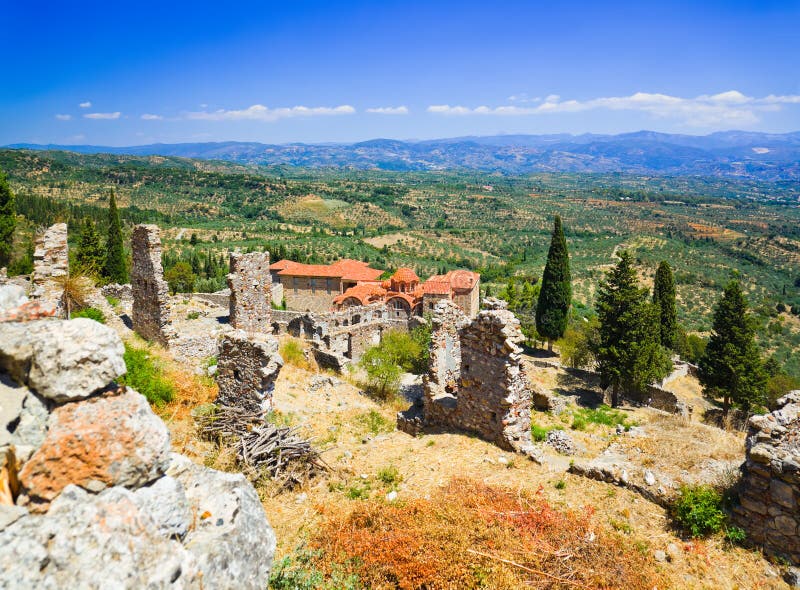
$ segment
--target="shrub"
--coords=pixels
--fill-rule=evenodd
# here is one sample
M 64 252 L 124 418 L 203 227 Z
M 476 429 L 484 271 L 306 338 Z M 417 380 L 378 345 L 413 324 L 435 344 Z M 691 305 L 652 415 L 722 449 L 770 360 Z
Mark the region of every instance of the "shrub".
M 738 527 L 732 526 L 725 529 L 725 537 L 727 541 L 733 545 L 742 545 L 746 540 L 746 532 L 742 529 Z
M 193 272 L 190 264 L 184 261 L 179 261 L 171 268 L 164 273 L 164 278 L 167 282 L 171 293 L 190 293 L 194 291 L 194 287 L 197 277 Z
M 573 413 L 572 429 L 579 430 L 583 430 L 590 423 L 613 427 L 617 425 L 621 425 L 627 430 L 632 426 L 637 424 L 633 421 L 629 420 L 625 412 L 614 409 L 606 405 L 601 405 L 596 408 L 578 408 Z
M 192 311 L 187 314 L 186 319 L 189 320 L 194 320 L 199 318 L 201 314 L 197 311 Z
M 289 337 L 282 341 L 279 352 L 285 363 L 302 368 L 308 368 L 308 362 L 306 358 L 302 344 L 299 340 Z
M 394 425 L 384 418 L 381 414 L 374 410 L 369 411 L 356 417 L 356 422 L 368 432 L 374 435 L 382 433 L 388 433 L 394 431 Z
M 662 586 L 651 558 L 635 550 L 631 541 L 597 527 L 592 508 L 565 510 L 554 507 L 539 495 L 516 489 L 506 489 L 457 478 L 427 499 L 411 499 L 407 502 L 386 504 L 381 498 L 359 502 L 352 511 L 332 508 L 324 511 L 326 519 L 309 537 L 310 558 L 304 569 L 324 573 L 317 588 L 339 588 L 334 579 L 352 575 L 363 588 L 483 588 L 488 574 L 489 586 L 501 590 L 532 586 L 545 587 L 623 588 L 641 590 Z M 573 556 L 568 561 L 558 557 L 561 552 Z
M 153 360 L 147 350 L 134 348 L 126 343 L 124 357 L 127 369 L 127 373 L 118 380 L 123 384 L 129 386 L 145 396 L 149 403 L 159 406 L 171 401 L 175 393 L 174 385 L 164 377 L 162 370 L 157 361 Z
M 92 307 L 88 307 L 72 313 L 70 318 L 88 318 L 100 323 L 103 324 L 105 323 L 105 317 L 102 311 L 96 308 Z
M 402 481 L 402 476 L 394 465 L 390 465 L 390 466 L 380 469 L 377 474 L 377 478 L 386 486 L 393 488 Z
M 106 296 L 106 299 L 110 306 L 115 307 L 117 307 L 120 303 L 120 299 L 109 295 L 110 296 Z
M 566 365 L 575 368 L 589 369 L 593 368 L 596 362 L 595 356 L 593 351 L 596 347 L 599 337 L 599 323 L 596 317 L 586 320 L 582 319 L 567 329 L 563 336 L 558 342 L 561 358 Z
M 722 510 L 722 495 L 713 487 L 705 485 L 697 486 L 684 486 L 680 489 L 671 511 L 675 523 L 694 537 L 706 536 L 720 531 L 725 521 L 725 516 Z

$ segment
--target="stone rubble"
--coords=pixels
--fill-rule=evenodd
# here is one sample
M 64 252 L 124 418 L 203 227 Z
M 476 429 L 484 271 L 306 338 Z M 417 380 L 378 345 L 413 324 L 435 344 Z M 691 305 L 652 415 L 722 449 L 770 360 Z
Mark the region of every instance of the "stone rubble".
M 221 473 L 192 463 L 188 458 L 171 453 L 168 429 L 152 411 L 142 395 L 113 383 L 125 370 L 122 342 L 112 329 L 87 319 L 47 320 L 0 324 L 0 588 L 229 588 L 264 589 L 267 585 L 276 542 L 254 487 L 240 474 Z

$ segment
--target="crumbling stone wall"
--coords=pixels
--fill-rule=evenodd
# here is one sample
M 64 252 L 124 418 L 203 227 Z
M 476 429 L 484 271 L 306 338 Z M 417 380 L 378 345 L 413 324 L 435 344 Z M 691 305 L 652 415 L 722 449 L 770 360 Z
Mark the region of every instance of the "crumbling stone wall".
M 133 299 L 132 322 L 134 331 L 147 340 L 154 341 L 167 347 L 169 335 L 168 285 L 163 278 L 163 271 L 161 259 L 161 245 L 159 228 L 155 225 L 138 225 L 133 228 L 132 239 L 133 264 L 131 274 L 131 282 Z
M 240 407 L 253 412 L 268 412 L 272 407 L 272 397 L 275 381 L 283 364 L 283 360 L 278 352 L 278 340 L 270 335 L 249 335 L 241 329 L 222 336 L 219 349 L 216 378 L 219 389 L 217 402 L 225 405 Z
M 67 234 L 67 223 L 57 223 L 36 236 L 34 254 L 34 285 L 40 285 L 50 279 L 67 275 L 69 270 Z
M 777 409 L 768 414 L 750 417 L 746 448 L 746 459 L 741 469 L 743 477 L 740 489 L 740 504 L 734 508 L 734 519 L 748 532 L 748 539 L 764 548 L 767 553 L 784 557 L 796 565 L 800 564 L 800 463 L 800 389 L 791 392 L 777 401 Z
M 229 305 L 230 311 L 230 323 L 234 328 L 244 330 L 249 333 L 266 333 L 271 332 L 271 285 L 272 281 L 269 269 L 269 252 L 254 252 L 246 254 L 230 253 L 230 272 L 227 276 L 227 283 L 231 292 Z
M 33 288 L 32 296 L 39 301 L 45 308 L 54 310 L 55 315 L 63 316 L 63 288 L 59 287 L 53 279 L 69 275 L 69 267 L 67 233 L 67 223 L 57 223 L 35 237 L 34 259 Z
M 424 394 L 421 420 L 414 407 L 398 416 L 398 427 L 408 432 L 418 430 L 420 423 L 427 427 L 443 427 L 472 432 L 508 450 L 528 452 L 531 446 L 530 431 L 531 394 L 523 368 L 520 343 L 524 340 L 518 321 L 512 313 L 500 305 L 495 309 L 481 311 L 471 322 L 457 306 L 448 301 L 440 301 L 434 309 L 430 369 L 424 380 Z

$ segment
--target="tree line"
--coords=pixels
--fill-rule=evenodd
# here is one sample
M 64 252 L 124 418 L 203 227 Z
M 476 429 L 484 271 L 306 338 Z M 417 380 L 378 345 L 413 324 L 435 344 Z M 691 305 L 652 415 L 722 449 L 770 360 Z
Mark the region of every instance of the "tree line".
M 761 408 L 796 385 L 773 360 L 765 361 L 755 341 L 756 326 L 740 283 L 734 279 L 727 285 L 714 309 L 712 330 L 707 343 L 695 335 L 687 335 L 678 323 L 675 281 L 671 267 L 665 260 L 660 263 L 655 274 L 653 290 L 641 288 L 631 254 L 625 250 L 619 253 L 617 263 L 600 283 L 596 303 L 596 317 L 577 319 L 578 327 L 573 329 L 570 324 L 571 289 L 568 248 L 560 219 L 557 215 L 535 309 L 535 331 L 552 348 L 553 341 L 561 340 L 562 358 L 576 366 L 595 366 L 600 373 L 602 388 L 610 388 L 612 405 L 618 405 L 625 393 L 644 394 L 648 385 L 662 380 L 672 369 L 671 355 L 677 353 L 698 363 L 698 375 L 706 397 L 721 401 L 725 414 L 733 407 L 749 412 Z M 510 297 L 512 310 L 520 309 L 524 319 L 534 304 L 508 285 L 499 295 Z

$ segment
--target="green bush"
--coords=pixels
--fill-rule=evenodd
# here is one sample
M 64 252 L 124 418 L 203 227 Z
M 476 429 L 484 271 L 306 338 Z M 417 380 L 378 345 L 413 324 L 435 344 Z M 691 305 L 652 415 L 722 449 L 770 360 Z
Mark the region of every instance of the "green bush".
M 732 526 L 726 528 L 725 533 L 725 537 L 727 541 L 733 545 L 742 545 L 746 540 L 746 532 L 742 529 L 738 527 Z
M 288 338 L 283 341 L 280 347 L 279 352 L 285 363 L 302 368 L 307 368 L 308 362 L 304 353 L 303 347 L 300 341 L 294 338 Z
M 377 474 L 377 479 L 382 482 L 386 486 L 390 487 L 393 489 L 403 480 L 402 476 L 394 465 L 390 465 L 390 466 L 380 469 Z
M 613 427 L 617 425 L 621 425 L 627 430 L 632 426 L 636 425 L 635 421 L 630 421 L 625 412 L 614 409 L 606 405 L 601 405 L 596 408 L 578 408 L 573 413 L 572 429 L 577 430 L 584 430 L 586 426 L 590 423 Z
M 701 537 L 716 533 L 720 531 L 725 521 L 725 515 L 722 510 L 723 497 L 715 488 L 706 485 L 698 486 L 684 486 L 680 489 L 671 511 L 675 523 L 694 537 Z
M 381 414 L 374 410 L 369 411 L 356 417 L 356 422 L 368 432 L 374 435 L 382 433 L 388 433 L 394 431 L 394 425 L 384 418 Z
M 88 307 L 71 313 L 70 316 L 72 319 L 77 318 L 88 318 L 105 325 L 105 317 L 102 311 L 96 308 L 92 307 Z
M 134 348 L 126 343 L 124 357 L 127 369 L 127 373 L 118 381 L 123 384 L 129 386 L 145 396 L 149 403 L 159 406 L 172 400 L 175 392 L 173 384 L 164 377 L 162 370 L 157 361 L 153 360 L 147 350 Z
M 306 549 L 298 549 L 293 556 L 287 556 L 274 563 L 270 576 L 268 587 L 273 590 L 355 590 L 362 587 L 356 575 L 345 575 L 335 568 L 328 581 L 325 574 L 314 567 L 311 562 L 315 555 Z

